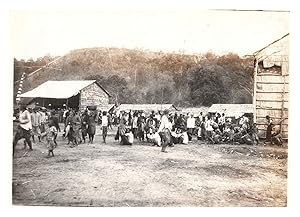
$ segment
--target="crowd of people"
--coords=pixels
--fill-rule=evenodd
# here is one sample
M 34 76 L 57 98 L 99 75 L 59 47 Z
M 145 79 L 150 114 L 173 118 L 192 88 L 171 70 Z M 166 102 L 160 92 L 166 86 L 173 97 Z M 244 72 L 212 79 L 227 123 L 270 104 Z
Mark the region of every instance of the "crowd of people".
M 46 141 L 48 152 L 48 156 L 55 156 L 53 151 L 57 144 L 56 140 L 57 136 L 57 132 L 60 131 L 59 122 L 57 117 L 52 110 L 50 111 L 43 107 L 39 108 L 27 109 L 25 105 L 21 105 L 19 110 L 16 110 L 14 116 L 14 120 L 19 122 L 17 127 L 13 141 L 13 154 L 15 151 L 15 147 L 20 139 L 24 139 L 24 150 L 28 146 L 30 151 L 33 149 L 32 144 L 33 142 L 34 144 L 37 138 L 39 142 L 46 136 Z
M 153 111 L 148 114 L 143 111 L 127 111 L 113 112 L 99 111 L 87 108 L 82 111 L 69 108 L 65 109 L 50 110 L 43 107 L 36 107 L 32 109 L 27 109 L 26 106 L 21 106 L 20 111 L 16 111 L 16 119 L 19 122 L 13 142 L 13 150 L 20 139 L 24 138 L 24 149 L 28 146 L 32 151 L 32 142 L 39 141 L 45 137 L 48 150 L 48 157 L 54 156 L 54 150 L 57 145 L 56 139 L 59 132 L 62 132 L 63 138 L 67 139 L 68 145 L 72 148 L 77 146 L 81 143 L 85 143 L 88 137 L 88 143 L 93 143 L 96 132 L 96 125 L 101 125 L 103 142 L 106 143 L 108 129 L 116 129 L 115 140 L 119 141 L 121 145 L 132 145 L 134 140 L 151 143 L 154 146 L 160 146 L 162 152 L 166 152 L 166 147 L 178 144 L 187 144 L 194 139 L 213 144 L 227 143 L 228 144 L 244 144 L 255 145 L 259 144 L 258 134 L 258 129 L 251 116 L 244 115 L 236 119 L 228 117 L 223 113 L 205 114 L 201 112 L 197 115 L 191 113 L 185 114 L 175 112 L 163 111 Z M 283 143 L 279 133 L 271 133 L 274 126 L 270 117 L 267 115 L 267 141 L 279 145 Z M 60 124 L 64 126 L 60 130 Z
M 193 138 L 213 144 L 227 143 L 258 144 L 257 128 L 255 124 L 245 115 L 235 121 L 231 118 L 226 118 L 225 113 L 221 114 L 217 113 L 212 115 L 210 114 L 205 115 L 201 112 L 197 117 L 192 114 L 187 114 L 169 113 L 168 111 L 160 112 L 153 112 L 147 116 L 143 111 L 134 111 L 124 112 L 124 111 L 119 114 L 120 125 L 115 139 L 119 139 L 119 135 L 123 136 L 121 139 L 121 143 L 128 143 L 130 133 L 132 133 L 134 138 L 140 141 L 145 141 L 153 143 L 153 145 L 162 146 L 162 151 L 165 151 L 165 145 L 163 141 L 167 139 L 169 146 L 174 146 L 174 144 L 188 144 Z M 124 134 L 127 133 L 127 138 Z
M 130 144 L 129 140 L 132 141 L 132 137 L 137 140 L 150 142 L 157 146 L 161 146 L 164 132 L 168 129 L 169 140 L 169 145 L 172 146 L 175 144 L 188 144 L 193 138 L 204 141 L 211 144 L 219 144 L 223 143 L 230 144 L 239 144 L 258 145 L 259 143 L 257 124 L 253 122 L 253 116 L 245 114 L 238 118 L 228 117 L 223 113 L 207 114 L 203 114 L 201 111 L 198 116 L 191 113 L 186 114 L 170 113 L 166 111 L 151 112 L 148 116 L 144 111 L 130 111 L 128 112 L 122 111 L 118 114 L 112 114 L 114 122 L 119 123 L 119 127 L 115 139 L 121 139 L 121 144 Z M 282 139 L 279 132 L 275 132 L 274 124 L 269 116 L 266 116 L 266 123 L 267 127 L 266 134 L 266 142 L 271 144 L 282 145 Z

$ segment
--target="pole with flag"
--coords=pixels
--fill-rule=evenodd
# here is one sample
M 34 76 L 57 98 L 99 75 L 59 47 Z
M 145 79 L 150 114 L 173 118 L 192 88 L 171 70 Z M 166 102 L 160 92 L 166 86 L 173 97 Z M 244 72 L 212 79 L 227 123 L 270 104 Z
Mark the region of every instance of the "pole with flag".
M 21 79 L 19 85 L 19 86 L 16 97 L 16 102 L 18 106 L 20 102 L 20 96 L 22 93 L 23 83 L 25 78 L 25 74 L 26 74 L 24 71 L 21 77 Z

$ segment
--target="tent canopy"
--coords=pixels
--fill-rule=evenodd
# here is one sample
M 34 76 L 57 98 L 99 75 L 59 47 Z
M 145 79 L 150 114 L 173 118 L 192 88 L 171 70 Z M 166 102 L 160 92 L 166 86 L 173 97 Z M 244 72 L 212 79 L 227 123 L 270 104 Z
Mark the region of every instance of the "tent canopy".
M 177 108 L 172 104 L 121 104 L 115 109 L 118 111 L 142 111 L 149 112 L 149 113 L 153 111 L 157 112 L 158 111 L 162 111 L 167 109 L 172 110 L 177 110 Z
M 190 113 L 194 115 L 195 116 L 199 116 L 201 111 L 203 115 L 206 115 L 207 114 L 210 107 L 206 107 L 204 106 L 202 107 L 194 107 L 182 108 L 181 113 L 186 114 Z
M 230 117 L 235 117 L 237 118 L 241 116 L 246 113 L 250 113 L 253 114 L 254 112 L 254 108 L 253 104 L 214 104 L 209 108 L 208 112 L 211 113 L 225 113 L 225 116 Z
M 76 81 L 48 81 L 40 85 L 34 89 L 25 93 L 20 95 L 21 98 L 49 98 L 62 99 L 66 99 L 76 95 L 84 88 L 90 85 L 95 82 L 97 81 L 95 80 L 80 80 Z

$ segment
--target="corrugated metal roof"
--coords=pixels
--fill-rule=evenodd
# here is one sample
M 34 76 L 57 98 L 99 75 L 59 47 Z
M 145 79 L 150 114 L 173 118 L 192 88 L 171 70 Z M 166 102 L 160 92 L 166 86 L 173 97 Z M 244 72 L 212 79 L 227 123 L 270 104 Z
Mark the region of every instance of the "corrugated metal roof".
M 225 116 L 230 117 L 239 117 L 246 113 L 254 113 L 254 108 L 253 104 L 214 104 L 209 108 L 208 112 L 211 113 L 217 113 L 215 112 L 221 113 L 225 113 Z
M 49 98 L 64 99 L 69 98 L 79 93 L 79 91 L 97 81 L 95 80 L 78 80 L 74 81 L 48 81 L 40 85 L 34 89 L 25 93 L 21 94 L 20 98 L 21 97 L 26 98 L 38 98 L 36 97 L 43 98 Z
M 120 104 L 116 109 L 116 110 L 123 111 L 130 111 L 128 110 L 137 111 L 143 111 L 147 112 L 156 111 L 162 111 L 167 109 L 172 110 L 177 110 L 177 108 L 172 104 Z

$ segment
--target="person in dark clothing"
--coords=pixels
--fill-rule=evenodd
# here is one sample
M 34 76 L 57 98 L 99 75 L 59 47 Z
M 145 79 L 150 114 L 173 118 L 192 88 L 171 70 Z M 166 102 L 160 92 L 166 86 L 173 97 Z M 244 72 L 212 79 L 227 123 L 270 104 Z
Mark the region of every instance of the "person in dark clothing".
M 186 122 L 186 121 L 183 115 L 181 113 L 180 115 L 177 122 L 177 127 L 175 128 L 178 128 L 184 131 L 187 131 Z
M 250 128 L 249 131 L 249 133 L 252 139 L 254 144 L 258 145 L 259 143 L 258 133 L 258 129 L 256 123 L 253 123 Z
M 166 151 L 166 147 L 172 143 L 171 140 L 171 133 L 172 125 L 169 120 L 168 116 L 169 112 L 170 111 L 166 110 L 165 109 L 164 114 L 161 119 L 160 125 L 157 132 L 160 135 L 162 143 L 162 147 L 161 152 L 163 152 L 167 153 Z
M 174 118 L 174 128 L 176 128 L 176 124 L 178 119 L 178 115 L 179 114 L 175 113 Z
M 97 112 L 95 111 L 91 111 L 90 116 L 89 114 L 88 125 L 88 130 L 87 130 L 89 137 L 89 143 L 93 144 L 94 136 L 96 132 L 96 126 Z
M 85 110 L 82 115 L 81 122 L 81 131 L 82 135 L 83 143 L 85 143 L 87 134 L 88 122 L 89 117 L 88 116 L 88 112 L 89 111 Z
M 59 117 L 56 116 L 53 110 L 51 113 L 51 116 L 49 118 L 49 122 L 51 121 L 53 126 L 55 127 L 58 132 L 59 132 L 61 131 L 59 125 Z M 57 146 L 57 144 L 56 139 L 58 134 L 56 133 L 54 136 L 54 140 L 53 140 L 56 146 Z
M 272 120 L 268 114 L 266 117 L 267 123 L 266 138 L 266 142 L 271 142 L 272 132 L 273 125 Z
M 106 112 L 108 123 L 107 124 L 108 130 L 110 128 L 112 131 L 112 115 L 111 114 Z

